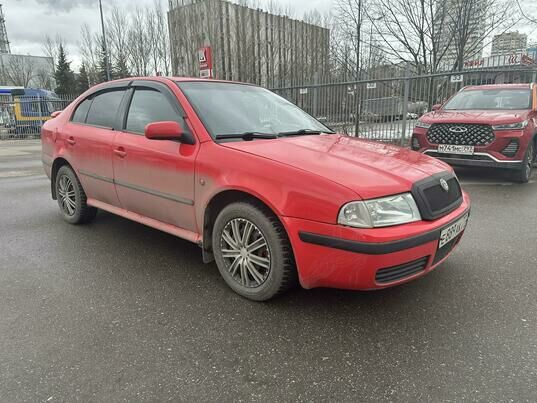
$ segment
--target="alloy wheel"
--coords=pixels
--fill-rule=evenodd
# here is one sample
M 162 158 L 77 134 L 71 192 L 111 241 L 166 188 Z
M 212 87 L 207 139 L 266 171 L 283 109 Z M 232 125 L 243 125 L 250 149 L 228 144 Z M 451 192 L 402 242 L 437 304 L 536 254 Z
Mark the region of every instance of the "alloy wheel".
M 72 216 L 76 213 L 76 195 L 73 183 L 71 179 L 67 175 L 63 175 L 59 178 L 58 187 L 58 197 L 59 197 L 62 209 L 67 215 Z
M 528 147 L 528 156 L 526 164 L 526 176 L 529 178 L 531 176 L 531 172 L 533 167 L 534 161 L 534 153 L 533 144 L 530 144 Z
M 256 225 L 244 218 L 236 218 L 229 221 L 225 226 L 221 235 L 221 251 L 226 267 L 234 281 L 245 287 L 254 288 L 261 286 L 268 277 L 271 269 L 271 261 L 270 250 L 266 238 Z

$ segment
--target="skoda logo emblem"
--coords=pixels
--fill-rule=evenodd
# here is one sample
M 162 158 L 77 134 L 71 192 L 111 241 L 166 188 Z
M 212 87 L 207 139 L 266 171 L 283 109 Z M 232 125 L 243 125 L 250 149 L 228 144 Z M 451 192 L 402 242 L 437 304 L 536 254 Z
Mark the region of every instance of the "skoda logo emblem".
M 442 178 L 441 180 L 440 178 L 440 184 L 442 188 L 445 192 L 448 192 L 449 190 L 449 186 L 446 180 Z
M 460 126 L 455 126 L 450 128 L 449 127 L 449 131 L 455 133 L 464 133 L 468 131 L 468 129 L 464 127 Z

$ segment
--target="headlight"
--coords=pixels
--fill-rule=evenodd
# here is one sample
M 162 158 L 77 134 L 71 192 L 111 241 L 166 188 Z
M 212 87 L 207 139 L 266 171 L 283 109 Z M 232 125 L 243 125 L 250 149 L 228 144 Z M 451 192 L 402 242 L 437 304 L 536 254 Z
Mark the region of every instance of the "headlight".
M 340 211 L 338 217 L 338 224 L 354 227 L 363 228 L 383 227 L 397 225 L 422 220 L 419 211 L 414 199 L 410 193 L 401 194 L 372 200 L 351 202 L 343 206 Z
M 426 123 L 422 122 L 424 121 L 418 120 L 415 127 L 426 129 L 429 129 L 431 126 L 431 124 Z
M 493 130 L 520 130 L 524 129 L 527 126 L 528 122 L 526 119 L 526 121 L 508 124 L 505 124 L 492 126 Z

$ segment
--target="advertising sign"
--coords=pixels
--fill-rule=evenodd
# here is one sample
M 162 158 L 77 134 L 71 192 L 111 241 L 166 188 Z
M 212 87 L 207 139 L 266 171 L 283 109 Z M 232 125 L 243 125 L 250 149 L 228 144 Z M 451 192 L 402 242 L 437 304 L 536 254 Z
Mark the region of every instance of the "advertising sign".
M 199 74 L 200 78 L 213 78 L 212 52 L 210 47 L 203 47 L 198 50 Z

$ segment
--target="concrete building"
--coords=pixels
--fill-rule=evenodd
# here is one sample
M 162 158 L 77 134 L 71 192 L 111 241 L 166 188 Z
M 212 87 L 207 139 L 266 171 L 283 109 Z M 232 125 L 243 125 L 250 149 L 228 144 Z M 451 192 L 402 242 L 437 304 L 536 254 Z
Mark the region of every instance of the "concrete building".
M 173 74 L 183 76 L 199 76 L 200 72 L 198 50 L 202 47 L 210 47 L 212 52 L 213 78 L 248 82 L 270 87 L 277 87 L 312 83 L 316 74 L 321 76 L 327 71 L 328 63 L 330 33 L 329 29 L 278 15 L 221 0 L 169 0 L 170 9 L 168 15 Z
M 18 86 L 30 88 L 52 89 L 54 81 L 54 71 L 52 59 L 48 57 L 10 54 L 0 54 L 0 85 L 5 86 Z
M 500 56 L 525 51 L 527 47 L 527 34 L 522 34 L 517 31 L 515 32 L 507 32 L 497 35 L 493 37 L 492 45 L 491 56 Z

